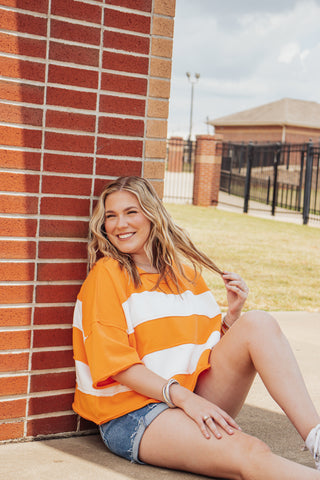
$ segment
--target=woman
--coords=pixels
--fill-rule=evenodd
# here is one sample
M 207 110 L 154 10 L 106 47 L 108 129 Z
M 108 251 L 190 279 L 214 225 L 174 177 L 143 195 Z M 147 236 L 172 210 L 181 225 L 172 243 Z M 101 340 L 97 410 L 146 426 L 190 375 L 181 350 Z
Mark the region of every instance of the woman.
M 248 287 L 239 275 L 222 271 L 204 254 L 195 247 L 186 233 L 173 222 L 149 182 L 139 177 L 121 177 L 104 188 L 90 223 L 91 239 L 89 246 L 91 270 L 79 293 L 74 316 L 74 348 L 77 376 L 74 410 L 82 416 L 98 424 L 102 438 L 110 450 L 132 461 L 188 471 L 213 477 L 236 479 L 320 480 L 320 472 L 292 462 L 273 454 L 263 442 L 242 432 L 234 419 L 240 410 L 257 371 L 271 395 L 285 412 L 304 440 L 320 468 L 320 419 L 311 401 L 288 343 L 274 319 L 269 314 L 257 311 L 240 314 L 248 293 Z M 225 282 L 228 310 L 222 322 L 219 308 L 200 274 L 201 266 L 217 272 Z M 186 259 L 191 266 L 183 265 Z

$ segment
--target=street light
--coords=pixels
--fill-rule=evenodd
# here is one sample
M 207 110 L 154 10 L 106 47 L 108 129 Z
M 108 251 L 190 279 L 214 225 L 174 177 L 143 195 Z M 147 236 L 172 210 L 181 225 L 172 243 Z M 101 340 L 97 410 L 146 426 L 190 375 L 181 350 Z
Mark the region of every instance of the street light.
M 198 81 L 200 77 L 200 74 L 196 72 L 193 78 L 190 72 L 186 72 L 186 75 L 188 79 L 191 84 L 191 96 L 190 115 L 189 135 L 188 139 L 190 142 L 192 133 L 193 109 L 193 104 L 194 90 L 194 86 Z

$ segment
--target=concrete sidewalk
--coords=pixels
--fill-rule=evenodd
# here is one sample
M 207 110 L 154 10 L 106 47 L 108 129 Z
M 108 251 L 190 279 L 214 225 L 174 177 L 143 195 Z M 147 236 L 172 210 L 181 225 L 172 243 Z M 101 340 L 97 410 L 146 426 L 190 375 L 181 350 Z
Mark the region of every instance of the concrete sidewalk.
M 303 221 L 302 212 L 299 212 L 279 207 L 276 207 L 275 214 L 273 217 L 270 210 L 272 210 L 271 205 L 266 205 L 266 204 L 250 200 L 249 203 L 248 215 L 261 218 L 283 222 L 292 223 L 302 225 Z M 239 213 L 243 213 L 244 198 L 233 195 L 231 195 L 225 192 L 219 191 L 219 202 L 216 208 L 222 210 Z M 308 226 L 320 228 L 320 219 L 319 215 L 310 214 Z
M 136 465 L 117 457 L 106 450 L 98 435 L 18 443 L 4 444 L 0 445 L 0 478 L 6 480 L 48 480 L 60 478 L 64 480 L 98 480 L 147 480 L 151 479 L 156 480 L 175 480 L 200 479 L 205 477 L 146 466 Z M 259 379 L 257 379 L 237 420 L 245 432 L 252 434 L 265 441 L 274 452 L 299 463 L 313 467 L 313 461 L 309 452 L 302 451 L 303 442 L 283 413 L 270 397 Z M 320 313 L 288 312 L 280 312 L 274 314 L 288 338 L 303 374 L 308 388 L 319 412 L 320 410 Z

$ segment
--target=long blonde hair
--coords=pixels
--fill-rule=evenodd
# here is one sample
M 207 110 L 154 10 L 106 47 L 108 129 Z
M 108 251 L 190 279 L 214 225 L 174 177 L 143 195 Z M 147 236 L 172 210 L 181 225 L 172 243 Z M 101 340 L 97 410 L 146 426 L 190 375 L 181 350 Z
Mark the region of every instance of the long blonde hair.
M 150 220 L 151 224 L 150 234 L 145 246 L 145 250 L 151 264 L 160 273 L 155 289 L 163 279 L 167 281 L 169 277 L 179 290 L 178 281 L 174 266 L 187 279 L 182 262 L 183 258 L 191 262 L 196 276 L 203 266 L 221 275 L 223 273 L 208 256 L 199 250 L 192 242 L 187 232 L 175 223 L 163 205 L 151 183 L 142 177 L 132 176 L 118 178 L 103 189 L 90 221 L 90 239 L 88 247 L 90 269 L 94 265 L 98 258 L 102 256 L 110 257 L 118 261 L 121 267 L 126 270 L 137 288 L 142 283 L 136 266 L 130 254 L 122 253 L 108 240 L 105 230 L 105 202 L 108 195 L 121 190 L 129 192 L 135 195 L 145 216 Z

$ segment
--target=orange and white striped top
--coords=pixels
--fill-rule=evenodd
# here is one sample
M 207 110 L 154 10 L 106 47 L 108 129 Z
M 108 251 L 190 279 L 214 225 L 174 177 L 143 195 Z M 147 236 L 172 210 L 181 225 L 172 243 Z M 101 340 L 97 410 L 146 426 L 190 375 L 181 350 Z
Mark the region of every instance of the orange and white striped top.
M 142 364 L 165 379 L 175 378 L 188 389 L 193 390 L 200 373 L 209 367 L 209 357 L 211 349 L 220 339 L 221 316 L 220 309 L 200 274 L 194 283 L 188 281 L 176 272 L 179 279 L 180 295 L 173 283 L 169 281 L 170 289 L 164 280 L 157 289 L 152 291 L 159 274 L 151 274 L 140 271 L 142 286 L 135 288 L 127 273 L 121 269 L 117 261 L 109 258 L 101 258 L 90 272 L 81 289 L 75 306 L 73 328 L 74 356 L 76 367 L 76 388 L 73 408 L 76 413 L 98 424 L 104 423 L 157 400 L 146 397 L 113 380 L 113 376 L 135 364 Z M 192 279 L 194 270 L 185 267 Z

